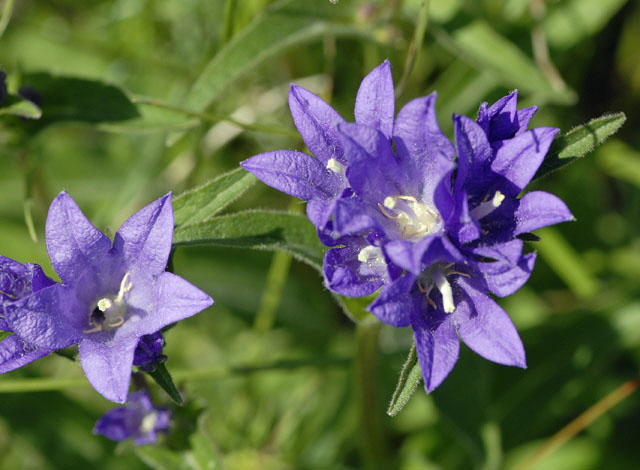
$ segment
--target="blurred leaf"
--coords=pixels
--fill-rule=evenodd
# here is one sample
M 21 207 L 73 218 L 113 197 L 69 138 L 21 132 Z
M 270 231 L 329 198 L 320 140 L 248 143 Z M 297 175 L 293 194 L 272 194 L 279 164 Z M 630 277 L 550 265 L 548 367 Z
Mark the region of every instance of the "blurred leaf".
M 548 37 L 548 41 L 551 46 L 565 49 L 577 44 L 602 29 L 628 0 L 569 0 L 561 3 L 549 13 L 545 21 L 545 30 Z
M 183 404 L 183 400 L 173 381 L 173 380 L 166 367 L 164 363 L 160 363 L 156 365 L 156 369 L 148 373 L 154 380 L 167 394 L 174 402 L 181 405 Z
M 597 161 L 602 169 L 611 176 L 631 183 L 640 188 L 640 152 L 639 152 L 618 139 L 612 141 L 598 153 Z
M 387 414 L 392 417 L 396 416 L 404 407 L 415 392 L 422 378 L 421 370 L 418 362 L 415 345 L 414 343 L 400 373 L 397 385 L 387 410 Z
M 186 463 L 181 454 L 172 451 L 165 447 L 157 445 L 147 445 L 145 446 L 135 446 L 134 450 L 137 456 L 146 464 L 154 470 L 193 470 L 192 466 Z
M 0 341 L 1 341 L 12 335 L 14 333 L 7 331 L 0 331 Z
M 36 73 L 25 75 L 22 81 L 24 85 L 22 89 L 27 88 L 29 93 L 34 95 L 33 101 L 40 104 L 42 111 L 42 118 L 33 125 L 39 130 L 50 124 L 63 121 L 77 121 L 93 123 L 123 121 L 136 117 L 139 113 L 136 107 L 119 88 L 99 81 L 73 77 L 56 76 L 48 73 Z
M 216 470 L 222 468 L 222 463 L 214 442 L 208 434 L 206 429 L 205 422 L 206 416 L 203 414 L 198 417 L 198 427 L 196 432 L 191 435 L 189 439 L 191 446 L 192 455 L 198 470 Z
M 537 101 L 549 101 L 563 103 L 570 103 L 575 99 L 574 92 L 570 90 L 562 92 L 554 90 L 550 84 L 536 66 L 532 59 L 524 54 L 514 43 L 496 31 L 488 24 L 481 20 L 476 20 L 456 30 L 450 35 L 442 29 L 435 29 L 437 39 L 461 58 L 484 72 L 491 72 L 498 81 L 505 86 L 513 88 L 517 87 L 521 90 L 533 94 Z
M 574 249 L 568 241 L 562 236 L 558 230 L 554 228 L 547 227 L 536 231 L 542 241 L 536 246 L 541 256 L 545 261 L 553 270 L 567 285 L 576 296 L 583 299 L 589 299 L 596 295 L 598 291 L 598 282 L 592 275 L 589 268 L 585 263 L 582 257 Z
M 13 115 L 28 119 L 39 119 L 42 115 L 42 110 L 37 105 L 30 101 L 10 94 L 0 108 L 0 115 Z
M 287 0 L 278 3 L 261 15 L 252 23 L 234 36 L 230 42 L 226 44 L 206 66 L 186 97 L 183 107 L 195 111 L 203 111 L 218 98 L 225 89 L 239 78 L 266 61 L 295 46 L 322 39 L 328 36 L 362 36 L 365 32 L 347 23 L 336 22 L 337 12 L 349 15 L 350 10 L 341 5 L 337 7 L 331 5 L 329 1 L 302 2 L 297 0 Z
M 334 298 L 342 308 L 345 314 L 355 323 L 359 323 L 365 320 L 370 320 L 374 318 L 372 314 L 367 311 L 366 308 L 377 296 L 377 292 L 365 297 L 355 298 L 345 297 L 340 295 L 334 294 Z
M 582 157 L 603 143 L 621 127 L 627 119 L 623 112 L 618 113 L 605 115 L 593 119 L 587 123 L 577 127 L 565 134 L 556 138 L 553 142 L 545 159 L 533 179 L 538 178 L 552 171 L 556 170 L 578 158 Z
M 188 245 L 210 245 L 227 246 L 265 250 L 274 250 L 281 249 L 289 252 L 299 259 L 306 262 L 320 271 L 325 248 L 318 239 L 315 229 L 306 216 L 282 212 L 268 211 L 247 211 L 213 218 L 202 222 L 184 225 L 175 229 L 173 242 L 175 246 Z
M 173 198 L 175 225 L 178 226 L 200 222 L 212 217 L 222 210 L 239 197 L 256 181 L 255 176 L 241 168 L 238 168 L 219 176 L 201 186 L 182 193 Z

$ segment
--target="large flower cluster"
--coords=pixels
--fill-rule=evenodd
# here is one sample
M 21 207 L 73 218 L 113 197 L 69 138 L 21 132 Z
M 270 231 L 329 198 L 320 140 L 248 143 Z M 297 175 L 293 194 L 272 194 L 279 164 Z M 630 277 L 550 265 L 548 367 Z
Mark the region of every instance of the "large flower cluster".
M 491 296 L 503 297 L 512 294 L 528 280 L 535 262 L 535 253 L 524 253 L 521 235 L 542 227 L 573 219 L 564 202 L 547 192 L 534 191 L 519 197 L 540 166 L 558 129 L 542 127 L 526 129 L 537 108 L 517 109 L 516 91 L 492 104 L 482 103 L 476 120 L 454 114 L 454 144 L 441 132 L 436 119 L 434 94 L 407 102 L 394 119 L 394 91 L 390 64 L 386 61 L 366 76 L 357 92 L 354 123 L 345 122 L 327 103 L 303 88 L 293 85 L 288 99 L 294 121 L 306 145 L 316 158 L 298 151 L 280 150 L 257 155 L 243 162 L 242 166 L 267 184 L 286 193 L 307 200 L 307 212 L 323 243 L 330 247 L 324 259 L 325 286 L 339 294 L 356 297 L 381 291 L 368 310 L 384 322 L 397 327 L 411 326 L 427 392 L 438 387 L 458 359 L 460 339 L 482 357 L 501 364 L 526 367 L 524 348 L 514 325 Z
M 0 257 L 0 329 L 12 333 L 0 343 L 0 373 L 13 370 L 58 349 L 78 344 L 80 363 L 89 381 L 97 391 L 109 400 L 124 403 L 127 397 L 133 364 L 149 372 L 166 359 L 162 354 L 163 338 L 159 331 L 166 326 L 195 314 L 211 305 L 213 301 L 208 295 L 178 276 L 165 271 L 172 244 L 173 230 L 173 214 L 170 194 L 158 199 L 129 218 L 116 233 L 113 242 L 87 219 L 70 196 L 63 192 L 56 197 L 50 207 L 46 225 L 47 248 L 54 268 L 62 282 L 58 283 L 48 278 L 37 265 L 23 265 L 11 259 Z

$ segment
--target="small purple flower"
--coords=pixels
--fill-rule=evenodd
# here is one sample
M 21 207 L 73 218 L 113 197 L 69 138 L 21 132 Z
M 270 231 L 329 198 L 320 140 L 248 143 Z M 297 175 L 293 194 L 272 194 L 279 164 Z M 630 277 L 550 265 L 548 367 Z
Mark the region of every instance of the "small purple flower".
M 46 276 L 38 264 L 22 264 L 14 260 L 0 256 L 0 331 L 13 332 L 5 318 L 5 307 L 20 299 L 24 298 L 39 290 L 54 284 L 55 282 Z M 25 341 L 16 334 L 12 334 L 0 342 L 0 373 L 8 372 L 23 366 L 50 353 L 51 349 L 40 348 Z
M 152 334 L 142 336 L 134 352 L 133 365 L 146 372 L 152 372 L 156 369 L 157 365 L 166 361 L 167 357 L 162 352 L 165 342 L 163 334 L 160 331 Z
M 330 200 L 320 220 L 312 218 L 312 209 L 306 209 L 323 243 L 331 247 L 324 259 L 325 284 L 336 293 L 354 297 L 369 295 L 380 289 L 379 295 L 367 309 L 384 322 L 399 327 L 412 327 L 426 390 L 433 391 L 451 371 L 458 357 L 460 339 L 481 356 L 498 363 L 526 367 L 524 349 L 512 321 L 489 295 L 506 296 L 516 291 L 529 277 L 535 261 L 535 253 L 523 254 L 523 242 L 516 237 L 536 229 L 573 218 L 564 203 L 551 194 L 537 191 L 518 197 L 541 163 L 557 131 L 550 128 L 525 129 L 536 108 L 516 109 L 518 95 L 514 92 L 491 106 L 481 105 L 477 122 L 463 116 L 454 116 L 455 145 L 441 132 L 436 119 L 434 94 L 408 102 L 393 121 L 393 88 L 390 67 L 386 61 L 365 79 L 368 100 L 356 100 L 356 123 L 316 120 L 315 135 L 332 137 L 334 144 L 319 150 L 305 141 L 318 160 L 306 156 L 284 165 L 274 157 L 288 151 L 266 153 L 242 162 L 242 166 L 273 187 L 315 203 L 326 194 Z M 335 149 L 339 149 L 339 171 L 333 171 L 326 154 L 336 155 Z M 297 125 L 301 112 L 291 107 Z
M 157 200 L 129 218 L 116 233 L 113 242 L 89 222 L 69 195 L 63 192 L 55 198 L 50 207 L 46 225 L 46 241 L 52 264 L 62 282 L 40 290 L 5 307 L 6 320 L 11 330 L 28 343 L 50 350 L 60 349 L 78 343 L 80 363 L 89 381 L 97 391 L 110 400 L 123 403 L 127 395 L 135 350 L 141 337 L 155 333 L 165 326 L 198 313 L 214 303 L 209 296 L 180 277 L 165 271 L 172 243 L 173 225 L 173 213 L 169 194 Z
M 151 444 L 156 442 L 158 433 L 168 431 L 171 423 L 171 416 L 168 410 L 154 407 L 146 392 L 137 392 L 129 394 L 126 406 L 115 408 L 109 411 L 98 420 L 93 431 L 94 434 L 100 434 L 114 441 L 120 441 L 133 438 L 135 445 Z

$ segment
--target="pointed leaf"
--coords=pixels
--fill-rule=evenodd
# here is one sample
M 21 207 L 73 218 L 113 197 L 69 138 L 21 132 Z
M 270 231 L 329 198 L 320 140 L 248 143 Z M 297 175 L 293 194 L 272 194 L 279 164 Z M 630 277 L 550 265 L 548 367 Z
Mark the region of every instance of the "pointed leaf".
M 55 76 L 48 73 L 37 73 L 24 76 L 23 84 L 31 88 L 42 100 L 42 117 L 37 121 L 32 123 L 36 130 L 40 130 L 48 125 L 63 121 L 77 121 L 93 123 L 125 121 L 139 116 L 137 108 L 129 99 L 122 90 L 112 85 L 99 81 L 73 77 Z
M 422 379 L 422 376 L 416 353 L 415 343 L 411 349 L 400 373 L 397 385 L 387 410 L 389 416 L 394 417 L 402 410 L 416 390 Z
M 176 404 L 181 405 L 183 404 L 183 400 L 173 381 L 173 380 L 166 367 L 164 363 L 159 363 L 154 371 L 148 373 L 154 380 L 167 394 Z
M 556 170 L 564 166 L 578 158 L 582 157 L 603 143 L 612 135 L 619 130 L 626 120 L 626 115 L 622 112 L 613 114 L 605 115 L 593 119 L 584 125 L 575 128 L 563 135 L 556 138 L 553 142 L 545 159 L 534 177 L 536 179 L 548 173 Z
M 213 245 L 266 250 L 274 250 L 281 249 L 289 252 L 299 259 L 306 262 L 321 272 L 325 248 L 318 239 L 315 229 L 306 216 L 282 212 L 268 211 L 247 211 L 213 218 L 198 223 L 188 224 L 177 228 L 174 233 L 174 246 L 189 245 Z
M 255 183 L 256 178 L 250 173 L 240 168 L 238 168 L 219 176 L 199 187 L 192 189 L 174 197 L 173 201 L 175 226 L 179 226 L 203 221 L 214 216 L 238 198 L 250 187 Z
M 39 119 L 42 115 L 42 110 L 37 105 L 30 101 L 10 94 L 0 108 L 0 115 L 13 115 L 29 119 Z

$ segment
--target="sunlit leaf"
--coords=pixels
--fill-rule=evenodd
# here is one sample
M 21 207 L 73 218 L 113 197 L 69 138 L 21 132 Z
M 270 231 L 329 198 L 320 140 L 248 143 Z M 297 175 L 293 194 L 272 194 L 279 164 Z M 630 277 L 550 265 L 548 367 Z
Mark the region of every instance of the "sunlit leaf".
M 243 194 L 257 180 L 254 176 L 240 167 L 229 172 L 219 176 L 201 186 L 182 193 L 173 198 L 173 202 L 175 225 L 179 226 L 203 221 L 214 216 Z
M 625 114 L 621 112 L 613 114 L 609 114 L 593 119 L 587 123 L 573 129 L 567 133 L 556 138 L 553 142 L 547 156 L 534 177 L 538 178 L 548 173 L 568 164 L 577 159 L 582 157 L 603 143 L 612 135 L 619 130 L 626 120 Z
M 315 229 L 306 216 L 282 212 L 268 211 L 247 211 L 213 218 L 205 221 L 181 226 L 175 230 L 173 242 L 175 246 L 188 245 L 213 245 L 266 250 L 285 250 L 319 270 L 321 270 L 324 248 L 318 239 Z
M 8 95 L 0 108 L 0 115 L 12 115 L 28 119 L 39 119 L 42 114 L 42 110 L 37 105 L 30 101 L 13 95 Z

